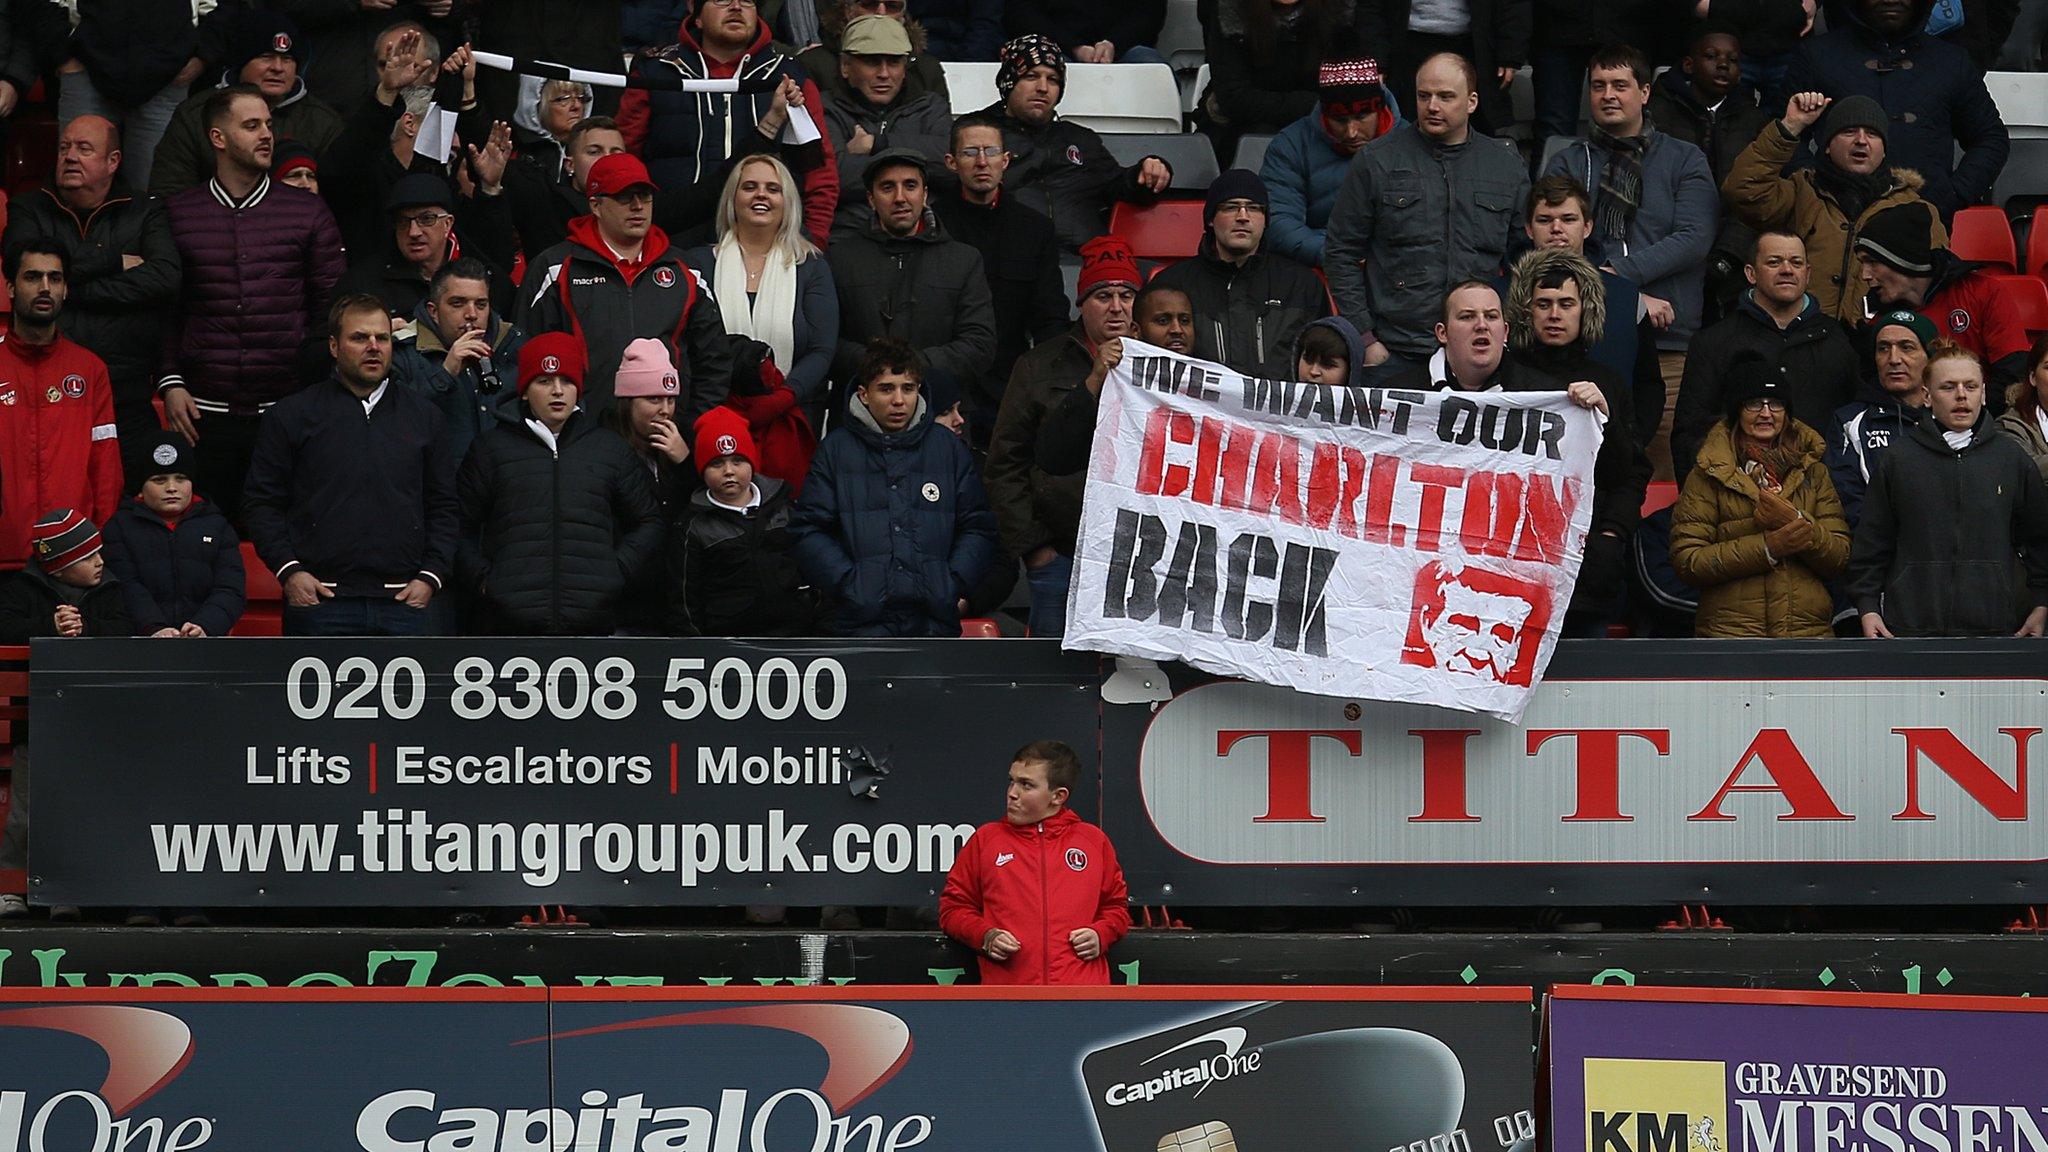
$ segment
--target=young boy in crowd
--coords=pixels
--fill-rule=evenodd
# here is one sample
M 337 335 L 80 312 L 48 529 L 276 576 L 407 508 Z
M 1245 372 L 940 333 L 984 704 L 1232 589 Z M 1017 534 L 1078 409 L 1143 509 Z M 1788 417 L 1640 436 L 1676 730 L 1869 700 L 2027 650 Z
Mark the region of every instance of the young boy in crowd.
M 857 386 L 846 407 L 847 419 L 821 443 L 794 514 L 795 555 L 806 579 L 833 594 L 837 607 L 831 631 L 847 636 L 959 636 L 960 606 L 985 575 L 997 549 L 995 522 L 969 448 L 952 432 L 934 425 L 920 386 L 924 369 L 916 349 L 886 336 L 870 343 L 857 373 Z
M 1296 380 L 1319 384 L 1346 385 L 1360 383 L 1353 378 L 1353 366 L 1362 366 L 1363 342 L 1355 327 L 1342 317 L 1330 317 L 1314 321 L 1303 330 L 1296 343 Z
M 121 637 L 130 635 L 130 624 L 117 580 L 106 578 L 100 531 L 81 513 L 67 508 L 46 513 L 32 525 L 29 565 L 0 585 L 0 644 L 24 645 L 33 637 Z M 0 837 L 0 870 L 26 868 L 29 791 L 28 748 L 17 749 L 11 773 L 12 799 Z M 28 907 L 21 893 L 0 893 L 0 920 L 26 916 Z M 77 920 L 78 908 L 62 906 L 52 909 L 52 920 Z
M 747 418 L 732 409 L 718 406 L 696 421 L 694 460 L 700 464 L 704 487 L 691 495 L 685 526 L 670 535 L 670 568 L 678 584 L 669 595 L 670 632 L 679 635 L 746 636 L 798 636 L 812 634 L 816 613 L 816 595 L 803 584 L 791 551 L 791 488 L 780 479 L 755 474 L 757 450 Z
M 245 607 L 245 575 L 239 539 L 224 515 L 195 493 L 190 473 L 190 444 L 176 430 L 165 430 L 151 446 L 147 457 L 154 470 L 142 483 L 139 494 L 119 508 L 105 526 L 106 563 L 121 590 L 126 609 L 137 635 L 160 637 L 228 636 Z

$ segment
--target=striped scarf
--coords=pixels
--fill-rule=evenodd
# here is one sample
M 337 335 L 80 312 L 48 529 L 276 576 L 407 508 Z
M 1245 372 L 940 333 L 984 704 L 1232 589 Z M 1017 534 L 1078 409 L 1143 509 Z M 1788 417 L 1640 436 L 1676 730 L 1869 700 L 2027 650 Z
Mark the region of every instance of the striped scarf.
M 1643 133 L 1632 137 L 1614 137 L 1594 125 L 1590 137 L 1593 144 L 1607 152 L 1607 163 L 1601 178 L 1598 202 L 1594 212 L 1594 235 L 1613 251 L 1621 251 L 1634 217 L 1642 202 L 1643 188 L 1643 157 L 1648 141 L 1648 125 L 1646 120 Z

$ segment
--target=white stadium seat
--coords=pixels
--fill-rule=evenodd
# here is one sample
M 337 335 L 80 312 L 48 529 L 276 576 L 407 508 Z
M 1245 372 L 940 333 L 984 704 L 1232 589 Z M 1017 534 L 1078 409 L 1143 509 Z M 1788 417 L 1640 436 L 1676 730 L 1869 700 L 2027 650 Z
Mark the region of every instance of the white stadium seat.
M 1165 19 L 1155 47 L 1177 73 L 1189 72 L 1203 64 L 1206 52 L 1203 31 L 1197 13 L 1197 0 L 1167 0 Z
M 1171 133 L 1183 130 L 1181 96 L 1171 68 L 1161 64 L 1069 64 L 1066 85 L 1058 114 L 1102 133 Z M 952 106 L 958 113 L 985 107 L 997 99 L 995 84 L 998 64 L 984 62 L 948 62 L 943 65 Z

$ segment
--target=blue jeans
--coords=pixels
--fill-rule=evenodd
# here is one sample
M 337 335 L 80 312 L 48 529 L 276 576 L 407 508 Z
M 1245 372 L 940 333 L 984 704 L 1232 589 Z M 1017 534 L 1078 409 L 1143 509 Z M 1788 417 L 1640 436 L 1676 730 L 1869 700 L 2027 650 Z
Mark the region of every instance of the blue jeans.
M 1072 577 L 1073 561 L 1071 557 L 1061 554 L 1040 567 L 1025 569 L 1030 597 L 1029 628 L 1034 637 L 1060 637 L 1065 630 L 1068 593 Z
M 1793 55 L 1788 52 L 1765 57 L 1756 57 L 1745 53 L 1740 57 L 1741 79 L 1742 86 L 1759 92 L 1764 110 L 1782 109 L 1791 94 L 1784 89 Z
M 287 604 L 283 610 L 283 633 L 288 636 L 423 636 L 431 634 L 431 608 L 416 609 L 394 599 L 365 597 L 337 597 L 324 600 L 309 608 L 298 608 Z
M 121 174 L 126 183 L 138 190 L 147 190 L 155 152 L 184 94 L 183 89 L 170 85 L 139 105 L 119 105 L 106 100 L 93 85 L 88 72 L 63 74 L 60 85 L 57 117 L 60 126 L 81 115 L 101 115 L 114 122 L 121 131 L 123 156 Z

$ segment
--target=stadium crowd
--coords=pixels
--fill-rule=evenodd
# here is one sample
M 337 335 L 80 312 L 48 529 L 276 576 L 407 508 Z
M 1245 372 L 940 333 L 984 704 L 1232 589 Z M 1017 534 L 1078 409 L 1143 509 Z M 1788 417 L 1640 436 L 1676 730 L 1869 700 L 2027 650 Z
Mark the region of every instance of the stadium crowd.
M 243 539 L 282 587 L 287 635 L 948 635 L 1017 603 L 1033 635 L 1062 632 L 1095 399 L 1127 336 L 1265 377 L 1422 389 L 1560 391 L 1607 414 L 1592 527 L 1565 632 L 1743 636 L 2042 635 L 2048 614 L 2048 353 L 1991 272 L 1949 247 L 1957 212 L 1989 200 L 2010 145 L 1984 77 L 2017 17 L 2012 0 L 1698 0 L 1681 32 L 1666 5 L 1515 0 L 1200 0 L 1208 81 L 1189 120 L 1222 154 L 1269 135 L 1262 161 L 1191 187 L 1161 155 L 1121 161 L 1100 133 L 1059 113 L 1073 64 L 1156 63 L 1165 0 L 147 0 L 0 2 L 0 124 L 14 131 L 37 90 L 55 112 L 54 170 L 18 173 L 3 240 L 9 314 L 0 352 L 0 644 L 41 636 L 222 636 L 244 611 Z M 1191 256 L 1160 268 L 1109 227 L 1113 208 L 1195 197 L 1204 230 Z M 996 60 L 996 102 L 956 108 L 943 63 Z M 479 52 L 630 76 L 620 88 L 484 66 Z M 1533 70 L 1536 135 L 1526 151 L 1510 139 L 1509 83 Z M 1652 483 L 1673 485 L 1677 502 L 1644 516 Z M 11 818 L 26 819 L 25 764 Z

